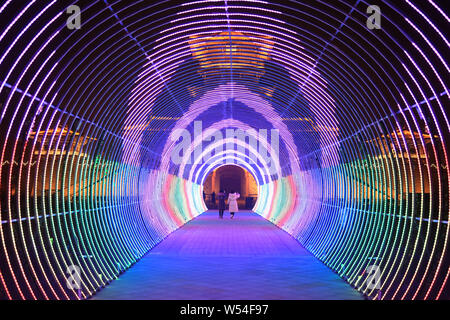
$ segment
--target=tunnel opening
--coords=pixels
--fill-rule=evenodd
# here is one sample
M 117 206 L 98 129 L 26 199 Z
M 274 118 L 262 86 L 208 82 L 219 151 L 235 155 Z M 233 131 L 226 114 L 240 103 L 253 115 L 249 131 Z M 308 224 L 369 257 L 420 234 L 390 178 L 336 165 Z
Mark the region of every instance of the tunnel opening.
M 231 192 L 236 192 L 240 194 L 240 197 L 237 201 L 239 209 L 253 210 L 254 207 L 258 198 L 258 186 L 256 180 L 250 172 L 244 168 L 236 165 L 222 165 L 208 174 L 203 184 L 204 198 L 206 205 L 208 209 L 217 209 L 217 194 L 223 190 L 227 196 Z

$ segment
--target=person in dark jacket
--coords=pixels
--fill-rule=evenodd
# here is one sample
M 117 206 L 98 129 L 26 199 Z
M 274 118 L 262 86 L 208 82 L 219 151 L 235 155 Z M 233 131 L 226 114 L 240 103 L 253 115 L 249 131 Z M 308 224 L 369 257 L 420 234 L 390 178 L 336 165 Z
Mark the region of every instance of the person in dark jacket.
M 224 190 L 222 190 L 217 194 L 218 202 L 219 218 L 222 219 L 223 219 L 223 216 L 225 208 L 225 201 L 226 195 Z

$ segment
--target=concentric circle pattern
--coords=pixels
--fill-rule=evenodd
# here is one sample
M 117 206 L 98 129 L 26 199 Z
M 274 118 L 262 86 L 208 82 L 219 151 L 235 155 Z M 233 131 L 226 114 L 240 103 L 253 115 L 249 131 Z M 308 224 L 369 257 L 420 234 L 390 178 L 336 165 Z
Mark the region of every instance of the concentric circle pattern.
M 289 233 L 316 257 L 369 299 L 449 299 L 448 217 L 449 187 L 448 147 L 449 73 L 449 18 L 442 5 L 434 0 L 377 1 L 379 12 L 364 0 L 320 1 L 114 1 L 3 1 L 0 5 L 0 132 L 1 150 L 0 299 L 86 299 L 129 268 L 170 233 L 207 209 L 202 196 L 204 180 L 210 172 L 226 163 L 241 166 L 256 178 L 259 197 L 253 210 Z M 369 270 L 375 266 L 379 272 L 379 287 L 368 286 Z M 69 285 L 74 267 L 81 271 L 81 290 Z

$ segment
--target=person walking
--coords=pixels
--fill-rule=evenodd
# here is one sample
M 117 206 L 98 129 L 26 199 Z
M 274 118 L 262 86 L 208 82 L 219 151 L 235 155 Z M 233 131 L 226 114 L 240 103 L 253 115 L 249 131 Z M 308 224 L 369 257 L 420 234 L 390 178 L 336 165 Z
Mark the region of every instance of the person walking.
M 231 190 L 231 192 L 228 197 L 228 202 L 231 219 L 233 219 L 235 213 L 239 211 L 238 210 L 237 200 L 240 196 L 240 194 L 239 193 L 235 193 L 234 190 Z
M 223 216 L 225 208 L 225 199 L 226 195 L 224 190 L 222 190 L 217 194 L 218 202 L 219 218 L 222 219 L 223 219 Z

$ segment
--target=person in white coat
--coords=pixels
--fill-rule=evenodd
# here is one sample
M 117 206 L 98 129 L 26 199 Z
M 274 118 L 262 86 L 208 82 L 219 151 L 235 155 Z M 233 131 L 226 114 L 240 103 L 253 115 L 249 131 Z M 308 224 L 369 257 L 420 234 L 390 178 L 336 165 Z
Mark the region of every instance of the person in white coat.
M 228 197 L 228 202 L 231 219 L 233 219 L 235 213 L 239 211 L 238 210 L 237 200 L 240 196 L 240 194 L 239 193 L 235 193 L 234 190 L 232 190 Z

